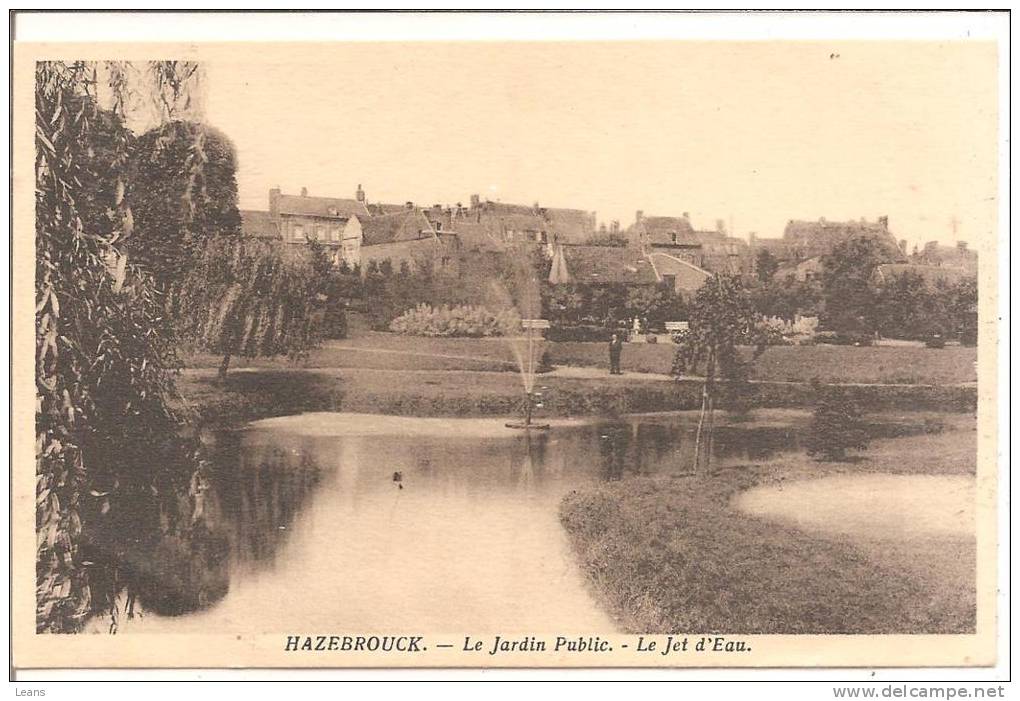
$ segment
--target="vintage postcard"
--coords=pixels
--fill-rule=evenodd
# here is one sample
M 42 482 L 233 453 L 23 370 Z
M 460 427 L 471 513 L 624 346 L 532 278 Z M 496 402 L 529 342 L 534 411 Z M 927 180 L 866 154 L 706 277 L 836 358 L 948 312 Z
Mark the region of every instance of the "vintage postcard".
M 984 667 L 996 663 L 997 627 L 1008 625 L 998 604 L 998 305 L 1001 217 L 1002 45 L 993 37 L 935 39 L 886 33 L 869 38 L 616 40 L 159 43 L 13 43 L 13 664 L 16 669 L 120 667 Z

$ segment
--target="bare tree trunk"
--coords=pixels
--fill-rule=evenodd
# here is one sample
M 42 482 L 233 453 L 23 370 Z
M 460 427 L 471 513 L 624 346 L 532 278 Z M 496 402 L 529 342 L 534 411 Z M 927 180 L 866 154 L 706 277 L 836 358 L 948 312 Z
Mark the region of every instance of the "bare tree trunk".
M 707 386 L 707 379 L 705 384 L 703 384 L 702 401 L 698 425 L 696 433 L 694 450 L 693 467 L 693 474 L 698 474 L 699 470 L 701 441 L 706 415 L 708 397 Z
M 706 461 L 706 474 L 710 474 L 714 454 L 715 424 L 715 396 L 712 392 L 709 399 L 708 418 L 708 426 L 705 451 Z
M 224 382 L 226 379 L 228 369 L 231 358 L 231 353 L 227 352 L 224 356 L 218 370 L 218 378 L 220 382 Z
M 713 392 L 714 388 L 715 359 L 714 352 L 710 352 L 706 364 L 706 375 L 703 385 L 702 402 L 695 442 L 694 469 L 695 474 L 699 474 L 701 470 L 701 463 L 704 462 L 706 471 L 710 462 L 710 454 L 705 456 L 706 445 L 711 450 L 710 444 L 712 425 L 712 412 L 714 404 Z

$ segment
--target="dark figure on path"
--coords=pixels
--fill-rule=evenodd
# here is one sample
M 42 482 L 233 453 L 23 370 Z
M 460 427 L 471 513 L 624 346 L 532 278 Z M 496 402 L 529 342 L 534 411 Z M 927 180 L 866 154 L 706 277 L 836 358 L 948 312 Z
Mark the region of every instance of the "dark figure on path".
M 610 374 L 614 374 L 618 375 L 622 374 L 620 367 L 620 361 L 623 342 L 619 335 L 614 333 L 609 343 L 610 369 Z

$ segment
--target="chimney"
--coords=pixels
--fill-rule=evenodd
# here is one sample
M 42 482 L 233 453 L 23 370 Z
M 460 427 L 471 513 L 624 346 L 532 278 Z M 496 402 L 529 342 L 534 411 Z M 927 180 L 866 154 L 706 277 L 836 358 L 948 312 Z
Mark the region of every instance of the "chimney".
M 477 194 L 472 194 L 470 197 L 470 205 L 472 209 L 477 209 L 480 205 L 480 196 Z
M 620 234 L 620 224 L 619 220 L 612 220 L 610 224 L 610 230 L 612 234 Z
M 361 184 L 358 184 L 356 192 L 356 200 L 363 203 L 365 202 L 366 196 Z
M 906 254 L 908 250 L 908 246 L 907 241 L 906 239 L 901 239 L 899 242 L 899 246 L 901 250 L 904 254 Z
M 301 196 L 302 197 L 306 197 L 308 196 L 308 192 L 306 187 L 302 187 L 300 192 Z
M 406 201 L 405 204 L 405 209 L 409 211 L 415 210 L 414 209 L 414 203 L 411 201 Z
M 536 215 L 540 214 L 540 206 L 538 201 L 533 202 L 533 213 Z
M 279 187 L 275 187 L 269 190 L 269 211 L 271 216 L 274 217 L 278 216 L 279 212 L 279 200 L 281 195 L 281 191 Z
M 637 210 L 635 215 L 635 219 L 636 223 L 640 223 L 642 221 L 643 217 L 643 210 Z
M 883 230 L 888 231 L 889 228 L 888 223 L 888 216 L 884 215 L 879 217 L 878 216 L 878 221 L 879 225 Z
M 725 221 L 722 219 L 716 219 L 716 231 L 719 233 L 726 233 L 726 228 Z
M 956 242 L 956 248 L 960 251 L 964 251 L 964 252 L 968 250 L 968 242 L 960 240 Z
M 685 220 L 689 221 L 690 220 L 690 216 L 688 211 L 687 213 L 686 211 L 682 213 L 682 218 Z
M 757 236 L 756 232 L 752 231 L 750 232 L 749 233 L 749 245 L 753 247 L 756 243 Z

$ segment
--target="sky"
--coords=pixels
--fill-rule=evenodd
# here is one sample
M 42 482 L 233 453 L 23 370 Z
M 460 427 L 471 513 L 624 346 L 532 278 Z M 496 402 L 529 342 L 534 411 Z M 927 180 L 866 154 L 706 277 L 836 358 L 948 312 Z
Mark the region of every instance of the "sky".
M 975 42 L 842 42 L 394 43 L 318 44 L 236 60 L 218 57 L 206 64 L 205 118 L 232 138 L 237 149 L 240 206 L 266 210 L 268 189 L 277 185 L 285 192 L 351 198 L 361 183 L 370 201 L 465 204 L 473 193 L 499 201 L 597 211 L 600 223 L 617 219 L 625 229 L 642 209 L 646 215 L 691 215 L 696 228 L 711 228 L 721 218 L 739 235 L 780 236 L 788 219 L 873 219 L 886 214 L 893 234 L 913 244 L 930 240 L 975 242 L 994 231 L 997 166 L 995 45 Z

